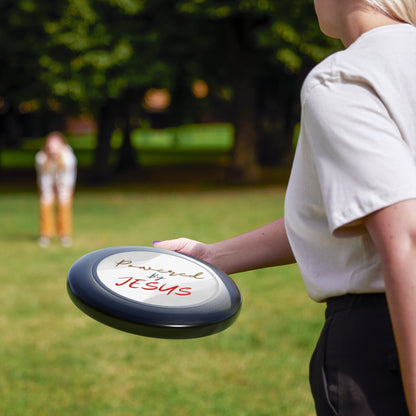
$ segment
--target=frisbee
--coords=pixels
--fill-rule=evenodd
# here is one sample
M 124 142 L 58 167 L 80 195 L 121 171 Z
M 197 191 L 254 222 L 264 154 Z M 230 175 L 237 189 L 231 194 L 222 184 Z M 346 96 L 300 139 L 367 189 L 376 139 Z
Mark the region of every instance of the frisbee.
M 242 303 L 241 293 L 233 280 L 220 270 L 201 260 L 181 253 L 153 247 L 131 246 L 123 246 L 102 249 L 86 254 L 74 263 L 68 272 L 67 287 L 70 298 L 79 309 L 96 320 L 113 328 L 138 335 L 159 338 L 180 339 L 202 337 L 217 333 L 227 328 L 237 319 Z

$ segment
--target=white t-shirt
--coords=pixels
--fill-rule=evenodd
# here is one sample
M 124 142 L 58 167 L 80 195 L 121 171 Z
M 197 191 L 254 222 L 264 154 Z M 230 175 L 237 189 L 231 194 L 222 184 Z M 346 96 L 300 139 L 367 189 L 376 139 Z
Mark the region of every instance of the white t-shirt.
M 35 159 L 37 174 L 37 180 L 42 203 L 48 204 L 54 202 L 55 195 L 60 203 L 66 203 L 71 200 L 75 185 L 77 170 L 76 172 L 77 160 L 70 146 L 65 146 L 63 150 L 56 161 L 52 160 L 48 160 L 47 154 L 42 150 L 37 153 Z
M 300 135 L 287 191 L 285 207 L 285 220 L 288 236 L 310 297 L 319 302 L 329 297 L 352 293 L 384 292 L 384 285 L 379 255 L 361 220 L 365 216 L 377 210 L 403 200 L 416 198 L 416 27 L 405 24 L 396 24 L 377 28 L 365 33 L 348 48 L 331 56 L 315 67 L 305 80 L 301 94 L 302 115 Z

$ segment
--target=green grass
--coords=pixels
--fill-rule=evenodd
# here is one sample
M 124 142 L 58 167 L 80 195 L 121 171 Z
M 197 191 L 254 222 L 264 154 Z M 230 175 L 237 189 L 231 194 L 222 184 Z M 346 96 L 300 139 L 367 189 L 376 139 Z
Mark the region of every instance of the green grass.
M 143 165 L 165 164 L 172 163 L 191 163 L 222 162 L 226 159 L 233 145 L 234 130 L 231 125 L 224 123 L 217 124 L 187 125 L 162 130 L 144 129 L 137 129 L 132 132 L 131 141 L 136 153 L 137 160 Z M 3 149 L 0 153 L 0 167 L 5 168 L 29 168 L 33 166 L 36 152 L 43 147 L 44 138 L 26 139 L 19 149 Z M 68 136 L 68 142 L 72 146 L 77 157 L 79 166 L 90 166 L 93 160 L 93 151 L 96 146 L 96 137 L 91 135 Z M 121 145 L 122 139 L 120 130 L 115 130 L 111 141 L 113 152 L 112 157 L 115 161 L 118 156 L 118 151 Z
M 37 246 L 37 197 L 36 193 L 2 194 L 0 201 L 0 334 L 0 414 L 6 416 L 71 416 L 75 415 L 108 416 L 150 415 L 207 416 L 310 416 L 314 414 L 307 378 L 308 361 L 322 323 L 322 307 L 308 299 L 296 265 L 250 272 L 233 276 L 243 293 L 243 306 L 238 320 L 227 330 L 209 337 L 190 340 L 163 340 L 140 337 L 115 330 L 96 322 L 79 311 L 71 302 L 66 292 L 66 275 L 72 263 L 88 252 L 105 247 L 123 245 L 150 245 L 152 241 L 184 235 L 210 242 L 243 232 L 280 216 L 283 209 L 283 190 L 277 188 L 218 191 L 154 193 L 106 193 L 78 191 L 74 203 L 74 246 L 63 249 L 55 242 L 46 250 Z

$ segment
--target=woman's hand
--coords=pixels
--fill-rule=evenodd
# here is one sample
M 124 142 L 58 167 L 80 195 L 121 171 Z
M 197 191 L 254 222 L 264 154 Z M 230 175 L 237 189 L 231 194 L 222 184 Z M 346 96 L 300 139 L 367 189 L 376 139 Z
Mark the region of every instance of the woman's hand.
M 176 251 L 196 257 L 209 263 L 228 274 L 236 273 L 261 268 L 287 264 L 295 262 L 286 233 L 284 218 L 281 218 L 266 225 L 235 237 L 211 244 L 206 244 L 193 240 L 182 238 L 153 243 L 155 247 Z
M 214 265 L 213 262 L 212 254 L 210 249 L 210 245 L 197 241 L 186 238 L 178 238 L 176 239 L 154 242 L 153 245 L 155 247 L 174 251 L 189 255 L 200 259 Z

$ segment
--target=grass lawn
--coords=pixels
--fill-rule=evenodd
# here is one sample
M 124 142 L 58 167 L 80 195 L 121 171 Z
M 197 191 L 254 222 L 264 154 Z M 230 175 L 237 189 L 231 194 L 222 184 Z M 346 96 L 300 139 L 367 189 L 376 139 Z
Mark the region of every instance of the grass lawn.
M 205 338 L 189 340 L 163 340 L 141 337 L 121 332 L 96 322 L 79 311 L 71 302 L 66 292 L 66 275 L 73 262 L 88 252 L 109 246 L 130 245 L 150 245 L 152 241 L 184 235 L 209 242 L 228 237 L 260 225 L 282 215 L 284 189 L 277 188 L 241 189 L 198 192 L 97 192 L 82 190 L 77 192 L 74 204 L 74 245 L 70 248 L 61 248 L 56 241 L 46 250 L 36 245 L 38 205 L 36 192 L 0 195 L 0 302 L 2 309 L 0 316 L 1 341 L 0 346 L 0 414 L 6 416 L 130 416 L 135 415 L 164 416 L 168 415 L 189 416 L 314 416 L 307 378 L 309 358 L 320 330 L 324 308 L 308 299 L 296 265 L 250 272 L 232 276 L 243 293 L 243 306 L 238 320 L 224 332 Z
M 138 129 L 133 131 L 131 135 L 131 142 L 136 154 L 136 159 L 142 166 L 158 164 L 183 163 L 220 163 L 226 161 L 233 146 L 234 132 L 232 125 L 224 123 L 216 124 L 192 125 L 185 125 L 173 128 L 167 128 L 162 130 L 146 129 Z M 44 138 L 25 139 L 18 149 L 3 149 L 0 153 L 0 167 L 5 168 L 22 168 L 33 167 L 36 152 L 42 148 L 44 142 Z M 91 166 L 94 156 L 93 152 L 96 146 L 96 135 L 79 135 L 67 137 L 68 142 L 74 150 L 78 160 L 78 166 Z M 122 141 L 121 130 L 116 130 L 111 139 L 112 152 L 111 156 L 113 163 L 116 162 Z

